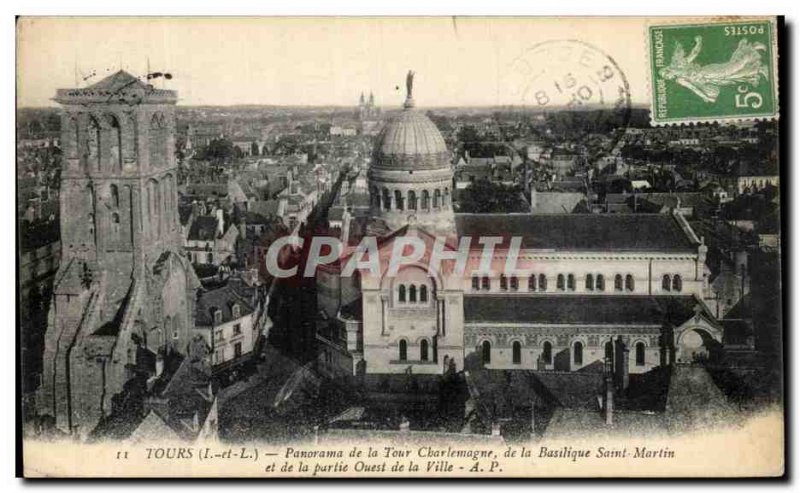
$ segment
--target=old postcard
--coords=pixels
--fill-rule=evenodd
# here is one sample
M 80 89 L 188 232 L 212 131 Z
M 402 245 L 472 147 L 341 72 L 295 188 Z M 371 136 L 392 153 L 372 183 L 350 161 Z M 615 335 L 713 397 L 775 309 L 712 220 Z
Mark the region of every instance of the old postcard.
M 781 269 L 781 183 L 783 174 L 779 66 L 783 22 L 781 17 L 680 18 L 390 17 L 245 18 L 181 17 L 22 17 L 17 20 L 17 207 L 20 412 L 23 470 L 25 477 L 395 477 L 458 478 L 513 477 L 771 477 L 784 475 L 784 369 Z

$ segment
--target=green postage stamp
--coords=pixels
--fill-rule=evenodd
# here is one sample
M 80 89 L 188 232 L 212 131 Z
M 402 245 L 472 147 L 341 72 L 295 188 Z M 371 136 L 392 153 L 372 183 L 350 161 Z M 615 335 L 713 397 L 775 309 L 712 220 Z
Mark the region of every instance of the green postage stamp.
M 751 119 L 769 119 L 778 117 L 776 23 L 770 17 L 756 20 L 738 20 L 689 24 L 653 24 L 648 27 L 648 51 L 650 59 L 651 101 L 651 121 L 655 125 Z

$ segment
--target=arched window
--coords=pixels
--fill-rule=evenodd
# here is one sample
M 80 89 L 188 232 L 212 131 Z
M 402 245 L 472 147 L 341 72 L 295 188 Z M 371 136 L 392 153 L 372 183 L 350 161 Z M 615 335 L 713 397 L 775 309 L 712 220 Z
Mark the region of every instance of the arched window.
M 122 164 L 122 144 L 120 128 L 117 118 L 113 115 L 107 115 L 107 120 L 109 128 L 108 136 L 109 136 L 108 148 L 109 148 L 110 169 L 114 171 L 120 171 Z
M 613 348 L 613 343 L 610 339 L 608 342 L 606 342 L 604 347 L 605 351 L 605 358 L 610 361 L 613 362 L 614 349 Z
M 422 205 L 421 209 L 426 211 L 431 208 L 431 194 L 427 190 L 423 190 L 422 193 Z
M 427 361 L 428 359 L 428 341 L 424 338 L 420 343 L 420 360 L 423 361 Z
M 546 291 L 547 289 L 547 279 L 545 275 L 544 274 L 540 274 L 538 278 L 538 289 L 541 291 Z
M 402 361 L 406 361 L 407 359 L 407 342 L 404 340 L 400 340 L 399 343 L 399 360 Z
M 505 275 L 501 274 L 500 277 L 500 289 L 504 291 L 508 289 L 508 281 Z
M 552 345 L 549 341 L 545 341 L 543 345 L 542 359 L 545 364 L 552 364 Z
M 518 341 L 514 341 L 512 347 L 512 360 L 513 364 L 521 364 L 521 343 Z
M 635 346 L 635 364 L 638 366 L 645 366 L 645 346 L 643 342 L 638 342 Z
M 671 283 L 670 276 L 666 274 L 662 277 L 662 290 L 666 291 L 670 291 L 671 289 Z
M 625 280 L 625 289 L 630 292 L 634 291 L 635 286 L 633 277 L 631 274 L 627 274 Z
M 573 274 L 568 274 L 567 279 L 567 289 L 570 291 L 575 291 L 576 287 L 575 282 L 575 278 Z
M 557 279 L 557 290 L 562 291 L 566 290 L 565 289 L 565 278 L 563 274 L 558 274 Z
M 596 278 L 596 289 L 599 291 L 604 291 L 605 287 L 604 277 L 602 274 L 598 274 Z
M 482 276 L 482 289 L 485 290 L 490 290 L 490 280 L 488 276 L 484 276 L 483 278 Z
M 162 199 L 161 186 L 158 181 L 153 181 L 154 192 L 153 197 L 154 202 L 153 209 L 155 213 L 155 218 L 157 235 L 160 236 L 162 232 L 161 226 L 163 217 L 162 208 Z
M 417 208 L 417 199 L 415 191 L 412 190 L 408 192 L 408 209 L 411 210 L 416 210 Z
M 579 365 L 583 365 L 583 344 L 579 341 L 574 343 L 573 350 L 573 358 L 574 364 Z
M 406 286 L 401 284 L 398 289 L 398 301 L 402 303 L 406 302 Z
M 419 289 L 419 301 L 423 303 L 427 303 L 428 299 L 427 285 L 421 285 Z
M 150 125 L 149 146 L 149 165 L 150 169 L 166 167 L 167 161 L 167 130 L 163 115 L 156 113 L 151 119 Z
M 535 274 L 531 274 L 528 279 L 528 290 L 531 291 L 535 291 L 537 287 L 536 276 Z
M 111 200 L 113 207 L 119 207 L 119 194 L 118 187 L 114 184 L 113 183 L 110 187 L 111 196 Z
M 585 280 L 585 288 L 590 291 L 594 290 L 594 278 L 592 274 L 587 274 Z
M 434 194 L 433 207 L 436 208 L 441 207 L 441 190 L 439 189 L 434 190 Z
M 87 168 L 91 170 L 100 171 L 100 160 L 101 151 L 100 147 L 101 143 L 101 129 L 100 125 L 94 117 L 89 117 L 89 125 L 86 146 L 85 156 Z
M 416 286 L 412 284 L 409 288 L 408 292 L 409 302 L 412 303 L 416 303 L 417 301 L 417 288 Z
M 118 234 L 119 233 L 119 229 L 120 217 L 118 213 L 114 212 L 113 214 L 112 212 L 112 227 L 114 234 Z
M 445 188 L 443 194 L 442 203 L 442 207 L 449 207 L 450 199 L 450 195 L 449 188 Z
M 395 190 L 394 194 L 395 202 L 395 209 L 398 210 L 403 210 L 404 208 L 402 192 L 398 190 Z
M 484 364 L 490 364 L 491 362 L 491 343 L 488 341 L 483 341 L 482 346 L 482 360 Z
M 617 291 L 622 291 L 623 289 L 623 280 L 622 275 L 618 274 L 616 274 L 614 280 L 614 290 Z
M 472 279 L 472 289 L 477 291 L 480 287 L 480 280 L 478 276 L 473 276 Z
M 240 318 L 240 307 L 238 304 L 234 304 L 232 307 L 232 316 L 235 320 L 236 319 Z
M 387 188 L 383 188 L 382 191 L 382 197 L 383 207 L 386 211 L 391 209 L 391 200 L 389 192 Z
M 680 292 L 682 289 L 682 281 L 681 276 L 676 274 L 673 278 L 672 283 L 672 287 L 673 291 Z
M 510 279 L 510 284 L 512 292 L 513 291 L 518 291 L 519 289 L 519 281 L 517 277 L 513 275 Z

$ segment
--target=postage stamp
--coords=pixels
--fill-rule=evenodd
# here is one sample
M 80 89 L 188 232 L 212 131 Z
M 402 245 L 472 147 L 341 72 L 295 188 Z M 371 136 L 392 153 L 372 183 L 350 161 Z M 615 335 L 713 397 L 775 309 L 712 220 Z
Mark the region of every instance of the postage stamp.
M 776 118 L 778 114 L 777 81 L 777 57 L 775 23 L 770 19 L 694 24 L 680 24 L 652 25 L 648 27 L 648 53 L 650 60 L 651 100 L 651 122 L 656 125 L 717 121 Z

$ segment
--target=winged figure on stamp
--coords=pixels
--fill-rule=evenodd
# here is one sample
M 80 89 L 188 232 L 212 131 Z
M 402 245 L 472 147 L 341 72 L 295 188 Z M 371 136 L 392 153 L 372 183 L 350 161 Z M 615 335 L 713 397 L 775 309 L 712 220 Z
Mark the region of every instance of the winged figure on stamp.
M 696 36 L 694 40 L 695 44 L 687 57 L 681 43 L 676 43 L 676 47 L 668 66 L 662 68 L 658 73 L 666 80 L 674 80 L 680 85 L 689 89 L 707 103 L 714 103 L 719 95 L 720 87 L 745 83 L 755 86 L 759 85 L 762 76 L 769 80 L 768 68 L 762 61 L 762 52 L 766 52 L 766 46 L 759 42 L 751 43 L 745 38 L 741 39 L 727 62 L 702 65 L 694 62 L 702 47 L 702 36 Z

